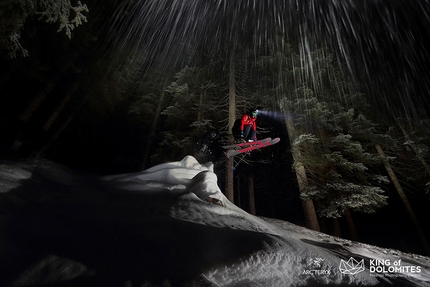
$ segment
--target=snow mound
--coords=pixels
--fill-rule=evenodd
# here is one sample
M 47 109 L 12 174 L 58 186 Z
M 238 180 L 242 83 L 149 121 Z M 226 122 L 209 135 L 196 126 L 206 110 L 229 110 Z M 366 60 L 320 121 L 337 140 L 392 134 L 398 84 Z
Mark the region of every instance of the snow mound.
M 7 162 L 1 163 L 0 182 L 0 233 L 0 250 L 1 266 L 0 286 L 322 286 L 430 286 L 430 258 L 350 241 L 320 233 L 283 221 L 253 216 L 229 202 L 220 189 L 211 163 L 201 164 L 193 157 L 188 156 L 180 161 L 158 165 L 142 172 L 99 177 L 83 174 L 48 161 L 21 163 Z

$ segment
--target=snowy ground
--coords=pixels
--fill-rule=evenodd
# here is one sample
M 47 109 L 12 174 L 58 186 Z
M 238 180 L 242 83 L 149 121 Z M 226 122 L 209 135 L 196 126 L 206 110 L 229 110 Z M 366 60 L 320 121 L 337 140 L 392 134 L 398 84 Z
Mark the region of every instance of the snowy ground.
M 220 191 L 212 164 L 201 165 L 192 157 L 186 157 L 182 161 L 163 164 L 139 173 L 99 177 L 88 176 L 48 161 L 0 162 L 0 286 L 323 286 L 430 286 L 430 258 L 341 239 L 306 229 L 284 221 L 252 216 L 229 202 Z

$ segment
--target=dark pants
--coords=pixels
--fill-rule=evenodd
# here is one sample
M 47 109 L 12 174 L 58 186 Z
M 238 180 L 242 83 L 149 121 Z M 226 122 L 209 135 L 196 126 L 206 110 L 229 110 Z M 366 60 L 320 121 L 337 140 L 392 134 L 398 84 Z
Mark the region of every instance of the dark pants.
M 251 131 L 251 126 L 249 125 L 245 125 L 244 128 L 244 139 L 247 140 L 252 140 L 257 141 L 256 135 L 256 131 L 252 130 Z

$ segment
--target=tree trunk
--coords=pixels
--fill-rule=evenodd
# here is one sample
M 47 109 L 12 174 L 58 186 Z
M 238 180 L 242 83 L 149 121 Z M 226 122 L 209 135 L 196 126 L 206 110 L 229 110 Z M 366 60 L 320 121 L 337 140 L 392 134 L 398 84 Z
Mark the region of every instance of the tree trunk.
M 19 116 L 19 121 L 20 119 L 21 123 L 25 125 L 29 120 L 33 114 L 37 111 L 41 104 L 47 97 L 51 91 L 52 91 L 56 84 L 56 79 L 55 81 L 53 77 L 47 83 L 44 89 L 31 101 L 21 113 Z M 19 133 L 16 137 L 12 145 L 11 149 L 16 152 L 16 151 L 20 150 L 21 147 L 23 143 L 23 139 L 20 137 L 23 137 L 23 133 Z
M 226 187 L 225 185 L 226 192 L 226 196 L 229 201 L 233 203 L 234 203 L 234 194 L 233 175 L 233 168 L 234 164 L 233 157 L 229 157 L 226 161 Z
M 351 213 L 349 209 L 347 209 L 344 211 L 344 215 L 349 229 L 350 236 L 352 240 L 357 241 L 358 239 L 357 233 L 353 219 Z
M 383 159 L 383 163 L 391 180 L 394 185 L 399 196 L 409 215 L 414 225 L 421 240 L 426 253 L 430 256 L 430 247 L 425 235 L 420 226 L 419 222 L 416 217 L 412 207 L 410 204 L 408 199 L 399 181 L 386 157 L 385 153 L 379 144 L 375 144 L 375 147 L 378 153 Z
M 241 182 L 241 176 L 238 174 L 236 177 L 236 184 L 235 201 L 236 206 L 240 207 L 242 206 L 241 191 L 242 186 L 240 180 Z
M 204 90 L 200 92 L 199 101 L 198 111 L 197 116 L 197 121 L 201 121 L 203 118 L 203 114 L 202 112 L 203 108 L 202 108 L 204 100 L 206 97 L 206 90 Z
M 161 91 L 157 107 L 154 116 L 150 132 L 144 153 L 144 158 L 141 166 L 140 167 L 141 171 L 145 169 L 150 155 L 150 152 L 155 133 L 155 132 L 159 119 L 163 105 L 165 94 L 165 86 Z
M 75 112 L 67 118 L 67 119 L 55 133 L 46 141 L 44 145 L 35 152 L 35 155 L 43 157 L 46 152 L 52 145 L 61 134 L 67 127 L 70 123 L 76 114 L 76 112 Z
M 341 229 L 340 225 L 339 220 L 338 218 L 332 218 L 333 230 L 333 235 L 337 237 L 342 237 Z
M 55 82 L 54 79 L 50 79 L 47 84 L 45 88 L 38 95 L 38 96 L 31 101 L 20 115 L 19 118 L 22 122 L 26 123 L 29 119 L 35 112 L 40 106 L 41 104 L 46 98 L 51 91 L 52 91 L 56 84 L 56 80 Z
M 306 227 L 320 232 L 320 229 L 315 209 L 313 201 L 310 199 L 302 199 L 302 204 L 305 216 Z M 300 158 L 300 150 L 297 148 L 292 148 L 292 152 L 293 160 L 295 164 L 295 169 L 296 175 L 298 182 L 299 192 L 301 193 L 308 187 L 308 182 L 306 173 L 305 168 L 299 161 L 298 163 L 298 158 Z M 292 119 L 288 112 L 285 121 L 286 119 L 286 125 L 290 143 L 291 146 L 295 137 L 295 130 Z
M 249 209 L 249 213 L 253 215 L 256 215 L 255 203 L 254 192 L 254 180 L 252 174 L 248 179 L 248 191 Z
M 43 126 L 43 129 L 47 132 L 57 119 L 61 112 L 70 100 L 75 89 L 73 89 L 73 91 L 68 93 L 67 95 L 61 102 L 57 107 L 55 110 L 48 119 Z
M 229 145 L 234 143 L 233 129 L 234 123 L 236 119 L 236 93 L 235 70 L 235 64 L 234 60 L 235 60 L 234 46 L 231 51 L 230 57 L 229 76 L 229 105 L 228 128 L 228 143 Z M 226 163 L 226 197 L 234 204 L 234 195 L 233 176 L 233 172 L 234 158 L 229 156 Z
M 332 218 L 323 217 L 319 219 L 319 222 L 320 232 L 328 234 L 331 234 L 331 227 L 329 227 L 329 221 L 332 222 L 331 219 Z

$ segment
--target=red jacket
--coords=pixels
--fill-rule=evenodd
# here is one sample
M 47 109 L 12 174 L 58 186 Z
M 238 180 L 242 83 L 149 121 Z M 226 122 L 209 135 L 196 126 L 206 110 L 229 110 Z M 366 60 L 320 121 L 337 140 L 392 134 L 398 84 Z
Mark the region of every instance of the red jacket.
M 241 122 L 241 126 L 240 130 L 243 131 L 245 125 L 250 125 L 252 129 L 252 130 L 256 131 L 256 121 L 257 117 L 252 117 L 249 115 L 245 114 L 242 118 Z

